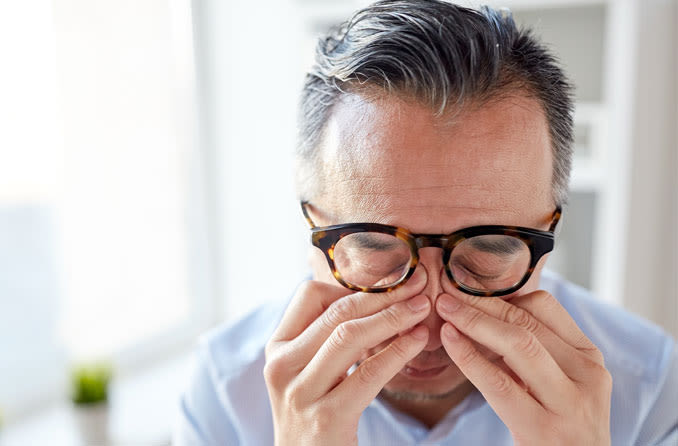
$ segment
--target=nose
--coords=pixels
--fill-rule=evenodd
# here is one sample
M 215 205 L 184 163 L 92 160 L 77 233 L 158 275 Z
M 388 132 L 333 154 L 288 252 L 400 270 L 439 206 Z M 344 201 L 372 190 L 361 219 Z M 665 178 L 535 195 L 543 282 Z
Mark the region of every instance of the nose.
M 427 326 L 429 330 L 428 342 L 424 349 L 426 351 L 433 351 L 439 349 L 442 345 L 440 338 L 440 333 L 442 325 L 444 321 L 438 314 L 435 309 L 436 299 L 443 293 L 442 282 L 444 280 L 449 281 L 442 262 L 442 250 L 438 248 L 429 247 L 431 248 L 423 248 L 419 250 L 419 263 L 417 267 L 423 267 L 427 274 L 427 282 L 425 287 L 421 294 L 427 296 L 431 303 L 431 312 L 420 324 Z

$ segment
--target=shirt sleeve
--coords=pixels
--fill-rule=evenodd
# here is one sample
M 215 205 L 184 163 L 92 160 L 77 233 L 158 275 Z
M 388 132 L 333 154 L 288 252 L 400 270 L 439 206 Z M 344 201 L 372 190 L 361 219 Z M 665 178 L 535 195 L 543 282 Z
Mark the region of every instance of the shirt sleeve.
M 641 445 L 664 446 L 678 446 L 678 350 L 674 341 L 669 340 L 666 354 L 662 362 L 663 378 L 657 390 L 656 399 L 646 417 L 638 437 L 636 444 Z
M 178 418 L 174 424 L 173 440 L 172 444 L 176 446 L 213 445 L 239 445 L 237 434 L 219 398 L 214 379 L 211 372 L 208 350 L 204 345 L 199 349 L 187 389 L 181 397 Z

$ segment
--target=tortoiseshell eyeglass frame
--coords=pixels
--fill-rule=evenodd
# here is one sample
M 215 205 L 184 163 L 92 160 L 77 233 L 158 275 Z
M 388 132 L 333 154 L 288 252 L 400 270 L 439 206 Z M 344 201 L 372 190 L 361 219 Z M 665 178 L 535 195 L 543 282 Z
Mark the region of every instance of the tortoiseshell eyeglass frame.
M 475 226 L 461 229 L 449 234 L 417 234 L 400 227 L 376 223 L 350 223 L 319 227 L 315 225 L 308 212 L 309 201 L 300 201 L 303 214 L 310 226 L 312 234 L 311 239 L 312 244 L 323 252 L 335 279 L 346 288 L 357 291 L 369 293 L 377 293 L 391 291 L 403 285 L 413 274 L 419 261 L 418 248 L 435 247 L 443 249 L 443 262 L 448 277 L 454 287 L 467 294 L 484 297 L 495 297 L 508 295 L 518 290 L 528 281 L 540 259 L 553 250 L 555 237 L 554 233 L 562 214 L 562 209 L 556 206 L 548 231 L 516 226 L 496 225 Z M 457 282 L 452 273 L 449 263 L 453 249 L 465 239 L 481 235 L 506 235 L 515 237 L 521 240 L 528 246 L 531 255 L 529 267 L 521 280 L 510 288 L 494 291 L 483 291 L 467 287 Z M 397 282 L 388 286 L 367 287 L 355 285 L 345 281 L 334 264 L 333 252 L 336 245 L 344 236 L 360 232 L 375 232 L 393 235 L 408 244 L 411 254 L 411 261 L 407 273 Z

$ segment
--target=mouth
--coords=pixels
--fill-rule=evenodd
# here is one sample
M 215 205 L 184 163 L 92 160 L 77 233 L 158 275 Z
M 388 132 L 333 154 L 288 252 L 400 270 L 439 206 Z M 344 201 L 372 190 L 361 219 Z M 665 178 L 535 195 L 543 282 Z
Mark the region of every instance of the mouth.
M 406 366 L 398 373 L 409 378 L 420 379 L 428 379 L 436 377 L 442 374 L 449 366 L 449 364 L 441 366 L 429 368 L 418 368 L 410 366 Z

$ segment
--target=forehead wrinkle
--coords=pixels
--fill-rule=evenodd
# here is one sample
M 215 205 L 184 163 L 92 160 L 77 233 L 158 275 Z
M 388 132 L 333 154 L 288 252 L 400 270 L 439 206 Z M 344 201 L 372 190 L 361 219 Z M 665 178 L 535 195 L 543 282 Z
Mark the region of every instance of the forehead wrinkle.
M 448 183 L 441 184 L 428 182 L 424 184 L 410 182 L 402 184 L 389 182 L 390 178 L 384 173 L 371 174 L 371 169 L 359 169 L 351 165 L 347 172 L 338 166 L 333 166 L 333 175 L 327 177 L 332 179 L 332 188 L 334 192 L 334 206 L 349 211 L 342 218 L 353 221 L 369 221 L 400 225 L 407 223 L 395 221 L 390 217 L 396 209 L 407 212 L 399 203 L 404 202 L 418 203 L 412 209 L 420 211 L 425 210 L 430 213 L 430 209 L 440 208 L 440 196 L 450 195 L 455 196 L 466 196 L 470 193 L 474 193 L 474 201 L 478 206 L 463 206 L 458 203 L 453 206 L 441 206 L 450 209 L 469 211 L 489 211 L 516 215 L 517 211 L 504 209 L 493 205 L 497 203 L 497 197 L 502 196 L 500 202 L 523 205 L 526 200 L 525 191 L 509 187 L 500 187 L 505 181 L 492 173 L 483 181 L 448 182 L 457 177 L 447 176 Z M 487 224 L 497 224 L 497 221 L 488 221 Z M 421 192 L 433 192 L 428 194 Z M 424 179 L 429 177 L 425 174 Z
M 402 221 L 393 216 L 401 214 L 410 216 L 420 214 L 425 218 L 439 216 L 449 220 L 457 217 L 461 212 L 480 211 L 474 214 L 490 212 L 515 217 L 521 215 L 523 206 L 526 200 L 524 196 L 515 197 L 515 193 L 507 191 L 504 197 L 505 199 L 498 202 L 495 195 L 490 191 L 484 194 L 480 194 L 470 203 L 450 201 L 441 201 L 434 195 L 418 194 L 420 193 L 411 194 L 412 189 L 397 191 L 363 191 L 351 189 L 342 194 L 343 199 L 352 205 L 343 207 L 346 211 L 351 210 L 351 214 L 345 216 L 354 218 L 360 216 L 375 222 L 409 226 L 406 221 Z M 500 224 L 493 218 L 488 218 L 486 224 Z M 510 206 L 498 206 L 497 203 L 510 203 L 514 204 Z
M 394 226 L 402 227 L 414 233 L 445 234 L 467 227 L 481 225 L 512 225 L 517 226 L 526 225 L 535 227 L 541 222 L 537 221 L 525 223 L 519 210 L 479 206 L 465 206 L 437 205 L 433 207 L 425 205 L 416 205 L 403 208 L 396 204 L 380 212 L 376 209 L 357 209 L 350 212 L 343 212 L 341 216 L 343 222 L 365 222 L 386 224 Z M 491 216 L 487 212 L 493 212 Z
M 350 189 L 363 189 L 362 193 L 375 194 L 384 193 L 396 193 L 402 195 L 406 191 L 443 191 L 450 190 L 456 192 L 461 189 L 465 192 L 478 191 L 496 194 L 496 188 L 504 180 L 493 173 L 486 175 L 490 182 L 480 181 L 467 181 L 447 182 L 443 184 L 429 181 L 423 184 L 411 183 L 397 184 L 397 188 L 391 191 L 396 185 L 389 186 L 389 177 L 383 172 L 379 174 L 369 174 L 362 170 L 351 167 L 347 173 L 341 172 L 342 169 L 335 168 L 332 177 L 335 187 L 344 187 Z M 503 195 L 515 195 L 519 193 L 508 188 L 499 187 Z M 427 174 L 421 178 L 425 180 L 436 175 L 432 175 L 430 170 L 422 169 Z M 457 178 L 446 173 L 443 179 L 448 180 Z M 517 169 L 506 172 L 519 172 Z
M 542 164 L 534 161 L 550 156 L 544 124 L 527 98 L 517 98 L 494 110 L 482 107 L 456 115 L 454 122 L 441 127 L 426 110 L 393 98 L 369 102 L 356 97 L 353 103 L 335 108 L 327 126 L 333 137 L 324 139 L 323 165 L 326 169 L 327 192 L 335 208 L 344 211 L 346 219 L 357 219 L 405 226 L 410 229 L 423 228 L 476 221 L 486 224 L 524 224 L 541 213 L 542 201 L 546 204 L 551 192 L 551 169 L 544 176 Z M 435 217 L 438 223 L 426 223 Z
M 511 196 L 519 195 L 522 193 L 504 185 L 509 182 L 510 173 L 522 173 L 519 169 L 514 169 L 502 171 L 502 175 L 492 172 L 488 173 L 483 180 L 470 181 L 464 178 L 460 178 L 455 182 L 447 182 L 442 184 L 429 180 L 436 177 L 430 170 L 422 169 L 427 174 L 422 176 L 423 183 L 408 183 L 393 185 L 389 185 L 388 175 L 383 174 L 368 174 L 363 170 L 352 167 L 346 175 L 335 170 L 333 177 L 335 186 L 351 189 L 362 189 L 366 194 L 394 193 L 403 195 L 405 191 L 436 191 L 440 192 L 451 191 L 455 193 L 462 192 L 484 192 L 496 195 L 499 191 L 502 195 Z M 443 173 L 443 180 L 454 180 L 458 177 Z

